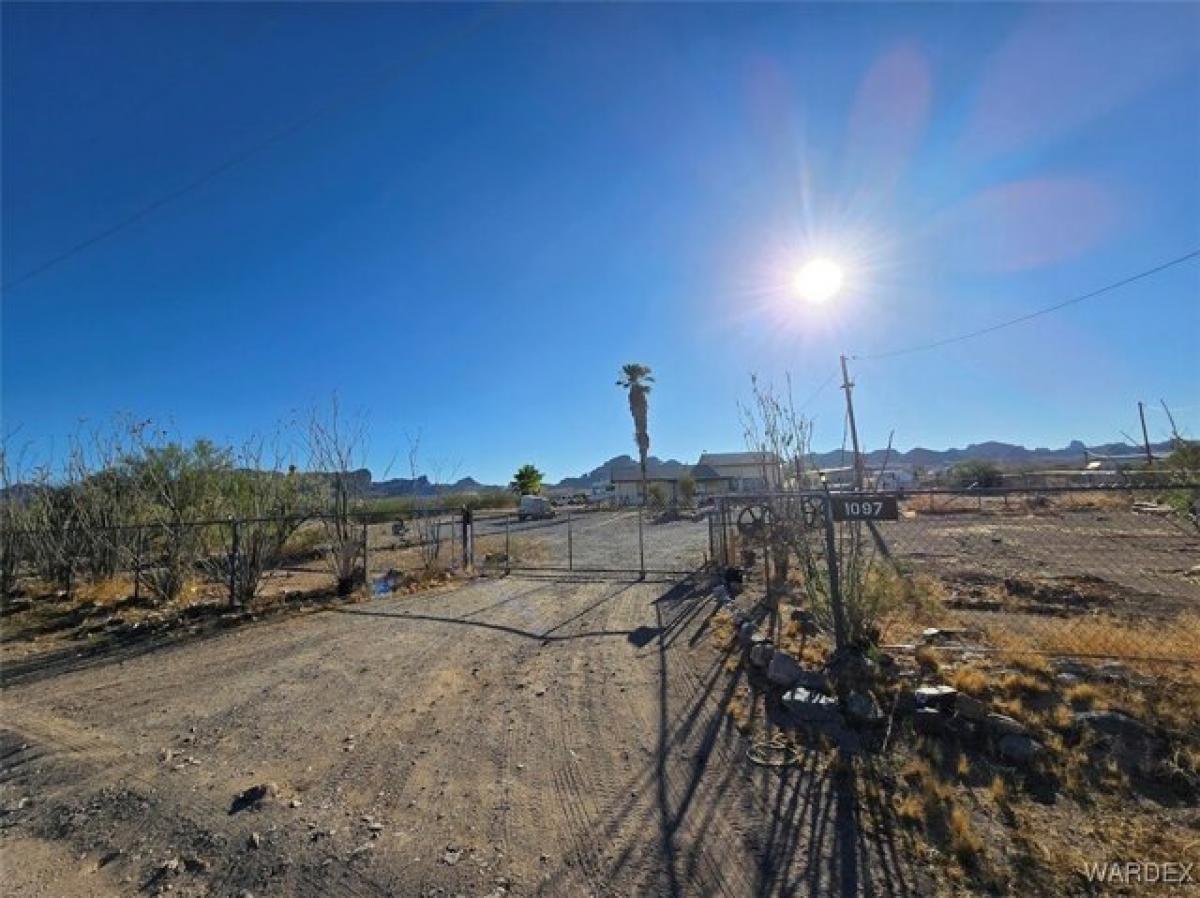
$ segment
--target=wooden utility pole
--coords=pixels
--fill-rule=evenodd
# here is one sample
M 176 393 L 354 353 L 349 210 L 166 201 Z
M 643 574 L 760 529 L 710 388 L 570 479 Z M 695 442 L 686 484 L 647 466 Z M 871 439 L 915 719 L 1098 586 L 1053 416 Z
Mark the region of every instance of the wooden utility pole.
M 854 482 L 856 490 L 862 490 L 864 483 L 864 466 L 859 444 L 852 398 L 853 383 L 849 379 L 846 355 L 841 355 L 840 360 L 843 379 L 842 388 L 845 392 L 850 434 L 854 456 Z
M 1144 411 L 1144 403 L 1139 400 L 1138 405 L 1140 419 L 1143 438 L 1144 449 L 1148 467 L 1153 466 L 1153 457 L 1149 440 Z

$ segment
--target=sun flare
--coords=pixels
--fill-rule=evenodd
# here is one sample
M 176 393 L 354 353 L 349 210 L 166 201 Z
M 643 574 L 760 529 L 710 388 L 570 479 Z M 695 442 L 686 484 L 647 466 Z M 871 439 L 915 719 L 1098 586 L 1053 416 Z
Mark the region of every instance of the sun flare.
M 827 258 L 816 258 L 806 263 L 797 274 L 795 281 L 796 290 L 800 297 L 811 303 L 818 304 L 824 303 L 836 295 L 842 287 L 844 278 L 842 268 L 835 262 Z

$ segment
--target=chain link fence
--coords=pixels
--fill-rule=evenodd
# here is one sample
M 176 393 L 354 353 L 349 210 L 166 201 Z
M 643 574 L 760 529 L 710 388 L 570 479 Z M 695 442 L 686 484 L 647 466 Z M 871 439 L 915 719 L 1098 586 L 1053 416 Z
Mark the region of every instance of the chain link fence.
M 438 575 L 463 569 L 471 564 L 469 514 L 460 508 L 428 507 L 401 514 L 362 513 L 339 517 L 317 515 L 161 522 L 93 527 L 67 527 L 56 531 L 10 530 L 0 535 L 0 588 L 5 598 L 51 595 L 87 598 L 182 601 L 188 604 L 221 603 L 244 605 L 255 599 L 266 601 L 313 597 L 332 593 L 346 595 L 365 588 L 375 595 L 393 592 Z
M 830 571 L 839 576 L 846 613 L 866 616 L 864 634 L 881 645 L 929 645 L 965 651 L 1200 664 L 1200 531 L 1192 505 L 1200 487 L 1185 485 L 1168 491 L 1119 488 L 1016 490 L 931 490 L 882 496 L 830 493 L 722 497 L 713 515 L 713 552 L 722 566 L 759 582 L 768 597 L 788 596 L 802 604 L 827 592 Z M 828 508 L 841 502 L 857 506 L 872 498 L 888 499 L 890 508 L 878 517 L 825 522 Z M 802 563 L 805 545 L 816 562 Z M 805 579 L 825 581 L 814 591 Z

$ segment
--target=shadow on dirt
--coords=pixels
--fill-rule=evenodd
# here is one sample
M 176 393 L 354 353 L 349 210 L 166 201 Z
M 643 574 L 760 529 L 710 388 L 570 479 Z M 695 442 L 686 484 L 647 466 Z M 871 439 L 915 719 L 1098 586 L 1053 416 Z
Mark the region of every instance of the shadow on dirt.
M 760 896 L 900 896 L 920 894 L 901 849 L 899 829 L 868 762 L 851 763 L 814 741 L 788 767 L 757 767 L 747 756 L 750 740 L 738 730 L 731 711 L 751 689 L 750 724 L 771 727 L 761 694 L 753 692 L 741 669 L 731 673 L 725 665 L 737 648 L 724 649 L 703 671 L 691 673 L 681 655 L 691 651 L 709 628 L 715 612 L 704 585 L 680 582 L 653 601 L 657 625 L 638 628 L 643 648 L 655 643 L 658 660 L 658 707 L 656 749 L 651 759 L 614 794 L 623 795 L 592 835 L 596 845 L 608 844 L 644 816 L 647 797 L 653 799 L 654 838 L 628 841 L 620 855 L 598 862 L 603 879 L 637 879 L 644 893 L 674 896 L 729 894 Z M 569 872 L 560 868 L 545 882 L 539 894 L 554 894 Z M 741 810 L 735 825 L 722 824 Z
M 232 608 L 222 603 L 207 603 L 181 607 L 154 606 L 142 601 L 130 599 L 104 606 L 73 606 L 49 615 L 35 626 L 33 631 L 43 635 L 75 628 L 72 641 L 58 648 L 0 665 L 0 688 L 39 681 L 80 670 L 100 667 L 217 636 L 231 629 L 262 620 L 323 610 L 347 602 L 329 589 L 307 593 L 258 609 Z M 146 607 L 161 607 L 160 616 L 132 622 L 123 621 L 117 610 Z

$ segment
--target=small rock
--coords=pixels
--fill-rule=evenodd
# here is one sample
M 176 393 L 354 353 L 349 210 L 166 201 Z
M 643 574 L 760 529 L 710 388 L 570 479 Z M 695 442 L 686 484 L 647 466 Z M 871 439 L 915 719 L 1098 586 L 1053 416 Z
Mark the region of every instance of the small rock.
M 294 809 L 302 806 L 302 801 L 296 798 L 292 798 L 289 802 L 289 807 Z
M 460 848 L 448 847 L 442 857 L 442 862 L 447 865 L 452 866 L 456 865 L 461 860 L 464 850 Z
M 938 709 L 930 707 L 921 707 L 916 710 L 913 719 L 914 729 L 919 733 L 926 735 L 937 735 L 944 731 L 944 718 Z
M 847 715 L 853 720 L 865 723 L 874 723 L 883 719 L 883 715 L 877 703 L 871 695 L 864 693 L 852 693 L 846 698 L 845 707 Z
M 160 865 L 159 872 L 164 875 L 171 875 L 176 874 L 180 871 L 182 864 L 178 858 L 171 858 Z
M 922 686 L 915 690 L 914 697 L 918 707 L 927 707 L 942 710 L 953 710 L 957 694 L 957 690 L 947 685 L 935 685 L 933 686 Z
M 783 695 L 783 704 L 791 713 L 804 722 L 832 722 L 840 719 L 840 713 L 836 699 L 830 696 L 801 688 L 797 688 Z
M 253 785 L 236 796 L 231 809 L 232 812 L 248 809 L 259 810 L 266 801 L 275 798 L 278 794 L 278 786 L 272 782 Z
M 262 836 L 257 832 L 252 832 L 247 839 L 247 844 L 249 848 L 254 849 L 260 848 L 262 843 Z
M 958 716 L 967 720 L 978 722 L 985 720 L 988 714 L 987 706 L 981 701 L 963 693 L 958 693 L 955 698 L 955 710 Z
M 750 651 L 749 658 L 751 665 L 760 669 L 766 669 L 770 663 L 775 652 L 774 646 L 768 642 L 764 642 L 753 646 Z
M 800 681 L 803 671 L 799 663 L 789 654 L 783 651 L 773 652 L 769 660 L 767 671 L 767 677 L 771 682 L 789 689 L 794 687 Z
M 738 632 L 738 641 L 740 646 L 745 649 L 749 649 L 754 642 L 754 638 L 756 635 L 756 629 L 751 622 L 747 621 L 740 625 Z

